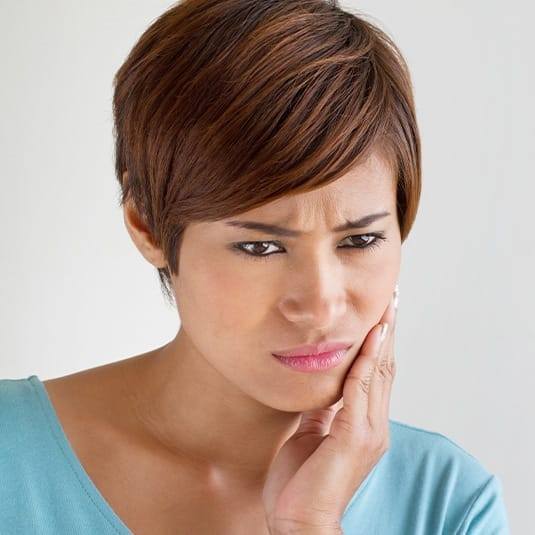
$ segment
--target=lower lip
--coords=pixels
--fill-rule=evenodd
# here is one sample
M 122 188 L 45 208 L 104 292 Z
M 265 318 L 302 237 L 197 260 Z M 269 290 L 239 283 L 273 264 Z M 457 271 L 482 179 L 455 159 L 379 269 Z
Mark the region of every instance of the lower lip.
M 273 356 L 283 364 L 296 370 L 306 372 L 319 372 L 334 368 L 341 362 L 348 351 L 349 347 L 341 350 L 333 351 L 311 356 L 301 357 L 286 357 L 273 354 Z

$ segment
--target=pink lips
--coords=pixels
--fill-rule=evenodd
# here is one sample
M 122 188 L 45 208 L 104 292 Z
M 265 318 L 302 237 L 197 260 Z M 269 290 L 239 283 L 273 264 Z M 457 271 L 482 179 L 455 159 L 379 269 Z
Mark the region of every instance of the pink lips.
M 273 356 L 292 357 L 304 357 L 319 356 L 324 353 L 334 352 L 347 349 L 352 345 L 352 342 L 325 342 L 317 344 L 301 346 L 287 350 L 273 351 Z
M 319 372 L 333 368 L 341 363 L 348 351 L 349 347 L 348 348 L 325 352 L 317 355 L 301 356 L 283 356 L 273 355 L 279 362 L 286 366 L 302 372 Z

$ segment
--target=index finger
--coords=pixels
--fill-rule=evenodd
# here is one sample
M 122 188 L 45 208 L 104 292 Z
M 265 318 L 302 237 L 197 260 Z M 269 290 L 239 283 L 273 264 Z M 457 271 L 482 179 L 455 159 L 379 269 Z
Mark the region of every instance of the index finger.
M 380 348 L 382 342 L 381 335 L 389 313 L 390 303 L 380 321 L 368 334 L 359 351 L 358 346 L 348 349 L 358 353 L 345 379 L 343 390 L 343 398 L 344 408 L 347 407 L 351 415 L 351 422 L 355 425 L 369 425 L 368 415 L 369 405 L 369 389 L 371 381 L 377 361 Z M 351 354 L 348 358 L 354 358 Z

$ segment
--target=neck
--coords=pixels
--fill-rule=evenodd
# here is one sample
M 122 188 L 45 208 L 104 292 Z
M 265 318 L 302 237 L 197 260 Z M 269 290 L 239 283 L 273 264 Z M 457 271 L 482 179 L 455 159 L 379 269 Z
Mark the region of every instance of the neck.
M 180 330 L 174 340 L 144 356 L 136 370 L 130 388 L 132 405 L 144 429 L 166 449 L 181 458 L 190 461 L 205 471 L 209 480 L 214 483 L 230 480 L 256 484 L 262 484 L 273 460 L 284 443 L 296 430 L 301 416 L 300 412 L 287 412 L 273 409 L 252 398 L 230 382 L 196 351 L 184 332 Z

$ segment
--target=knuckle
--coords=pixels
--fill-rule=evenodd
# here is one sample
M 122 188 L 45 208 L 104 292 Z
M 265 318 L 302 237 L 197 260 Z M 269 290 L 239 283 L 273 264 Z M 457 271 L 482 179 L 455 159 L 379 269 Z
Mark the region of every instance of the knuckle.
M 369 391 L 371 380 L 373 373 L 373 371 L 364 376 L 358 375 L 353 375 L 349 376 L 346 380 L 346 384 L 349 383 L 351 384 L 351 389 L 354 386 L 365 393 L 367 395 Z M 355 385 L 352 384 L 355 383 Z
M 337 421 L 337 426 L 339 426 L 341 430 L 345 432 L 349 436 L 351 436 L 354 432 L 354 428 L 351 421 L 344 417 L 340 417 Z
M 361 444 L 365 450 L 371 455 L 376 458 L 382 455 L 387 450 L 389 446 L 387 441 L 381 436 L 376 436 L 375 434 L 371 434 L 367 437 L 361 438 Z
M 359 377 L 358 380 L 358 387 L 367 395 L 369 392 L 371 380 L 371 373 L 370 375 L 363 377 Z
M 382 424 L 379 426 L 375 427 L 371 424 L 361 435 L 360 440 L 366 448 L 368 450 L 375 453 L 382 453 L 390 447 L 390 433 L 388 428 Z
M 373 449 L 376 453 L 376 454 L 380 455 L 387 451 L 390 447 L 389 438 L 382 435 L 377 438 L 376 438 L 374 442 Z
M 386 433 L 382 435 L 379 441 L 379 449 L 382 453 L 388 450 L 390 446 L 390 438 L 388 433 Z
M 385 359 L 377 363 L 375 370 L 376 372 L 383 381 L 392 380 L 395 375 L 395 362 L 390 359 Z

